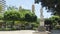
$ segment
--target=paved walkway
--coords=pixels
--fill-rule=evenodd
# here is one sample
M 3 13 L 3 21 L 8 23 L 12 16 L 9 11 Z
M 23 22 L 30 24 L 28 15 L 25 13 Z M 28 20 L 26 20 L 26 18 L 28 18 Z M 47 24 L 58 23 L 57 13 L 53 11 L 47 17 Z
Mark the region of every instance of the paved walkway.
M 30 30 L 21 30 L 19 31 L 0 31 L 0 34 L 31 34 L 36 31 Z

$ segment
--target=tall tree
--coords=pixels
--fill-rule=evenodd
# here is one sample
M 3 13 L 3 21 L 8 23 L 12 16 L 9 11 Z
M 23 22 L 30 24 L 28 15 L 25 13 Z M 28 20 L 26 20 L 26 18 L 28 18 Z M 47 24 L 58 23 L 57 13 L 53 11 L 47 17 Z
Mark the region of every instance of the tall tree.
M 37 16 L 33 15 L 32 16 L 28 14 L 25 15 L 25 20 L 28 22 L 36 22 L 37 20 Z
M 58 27 L 60 29 L 59 27 L 60 23 L 60 17 L 58 16 L 52 16 L 52 17 L 45 19 L 45 25 L 49 25 L 54 29 Z
M 20 17 L 20 13 L 16 11 L 12 11 L 14 10 L 10 11 L 6 11 L 4 14 L 4 19 L 6 20 L 10 20 L 14 21 L 17 20 L 21 20 L 19 19 Z
M 19 10 L 21 18 L 22 23 L 26 26 L 26 24 L 29 24 L 27 26 L 31 26 L 32 24 L 30 23 L 38 21 L 37 20 L 37 16 L 29 10 L 28 9 L 24 9 L 21 7 L 20 6 Z M 25 22 L 24 23 L 24 21 L 25 21 Z
M 18 10 L 18 8 L 14 6 L 11 6 L 7 7 L 7 10 Z
M 47 12 L 52 12 L 53 15 L 59 15 L 60 17 L 60 0 L 35 0 L 35 3 L 37 3 L 41 2 L 41 5 L 47 9 L 49 11 Z
M 13 27 L 15 23 L 15 21 L 19 21 L 20 19 L 20 13 L 18 11 L 12 10 L 7 10 L 4 14 L 4 20 L 6 23 L 7 25 L 7 21 L 11 21 L 13 22 L 11 24 L 8 22 L 11 26 L 13 29 Z

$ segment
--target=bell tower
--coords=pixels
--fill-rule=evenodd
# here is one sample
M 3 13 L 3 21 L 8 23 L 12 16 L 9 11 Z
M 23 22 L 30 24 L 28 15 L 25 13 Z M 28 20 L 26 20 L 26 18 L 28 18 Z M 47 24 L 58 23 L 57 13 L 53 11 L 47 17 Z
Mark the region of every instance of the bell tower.
M 33 3 L 32 8 L 32 13 L 35 14 L 35 7 Z

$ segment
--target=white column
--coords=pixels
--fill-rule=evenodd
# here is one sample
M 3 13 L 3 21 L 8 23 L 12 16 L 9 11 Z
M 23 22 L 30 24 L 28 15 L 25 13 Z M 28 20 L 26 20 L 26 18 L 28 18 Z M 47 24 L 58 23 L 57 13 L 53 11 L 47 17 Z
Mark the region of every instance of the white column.
M 40 13 L 40 26 L 44 26 L 44 19 L 43 12 L 43 8 L 41 6 Z
M 44 22 L 43 10 L 43 8 L 41 6 L 40 13 L 40 23 L 38 24 L 40 24 L 38 28 L 39 33 L 41 31 L 45 31 Z

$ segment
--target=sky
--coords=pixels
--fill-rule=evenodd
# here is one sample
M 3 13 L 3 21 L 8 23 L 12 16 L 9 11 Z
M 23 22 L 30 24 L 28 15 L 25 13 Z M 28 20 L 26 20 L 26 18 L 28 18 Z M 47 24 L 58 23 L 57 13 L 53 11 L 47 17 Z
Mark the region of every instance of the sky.
M 32 7 L 33 3 L 35 6 L 35 13 L 39 19 L 40 17 L 40 11 L 41 5 L 40 4 L 42 3 L 37 4 L 34 4 L 34 1 L 35 0 L 4 0 L 6 1 L 6 5 L 9 6 L 16 6 L 17 7 L 22 6 L 22 8 L 32 10 Z M 46 11 L 44 7 L 43 9 L 44 13 L 43 11 L 44 18 L 48 18 L 51 17 L 51 13 L 47 13 L 47 9 Z

